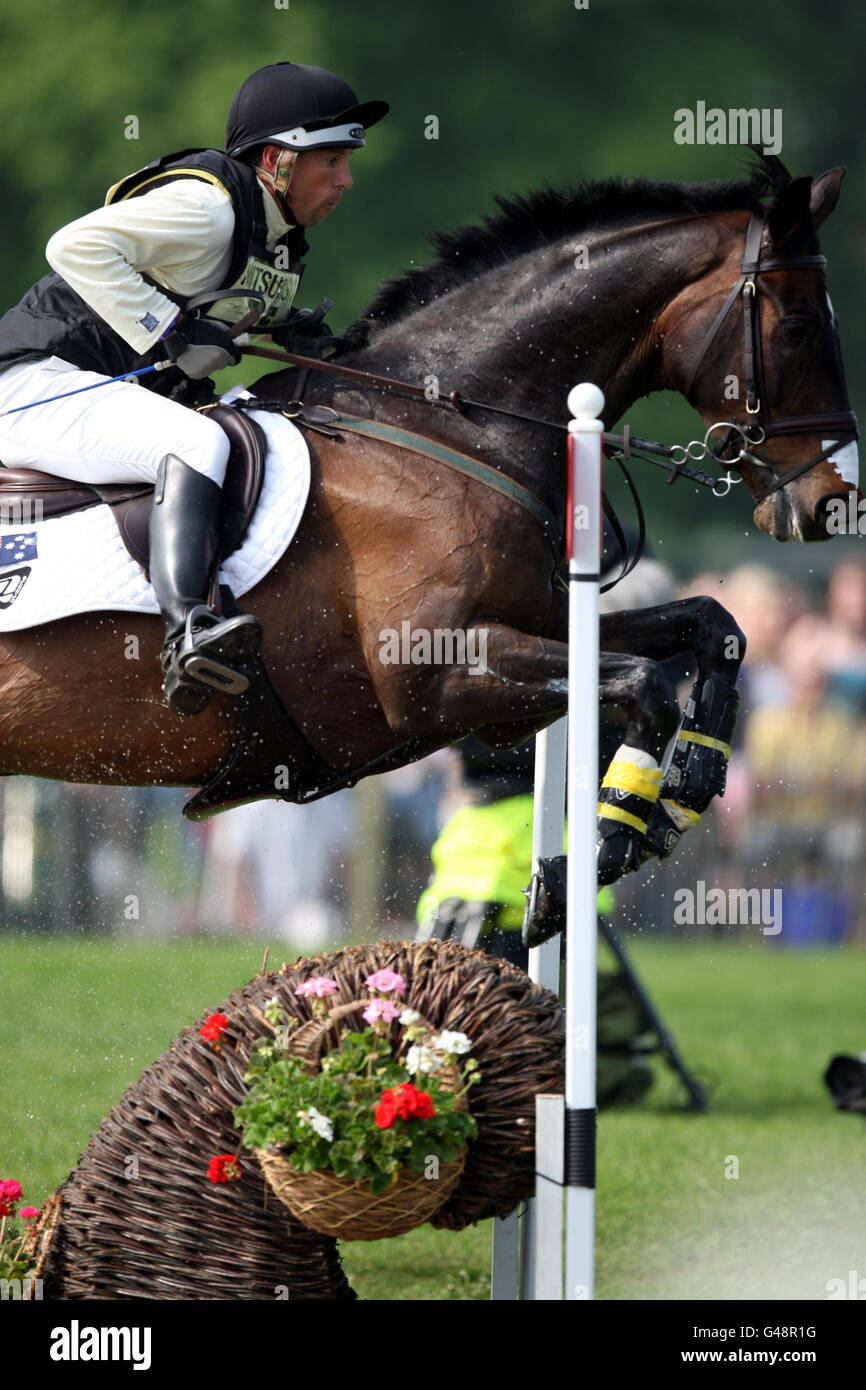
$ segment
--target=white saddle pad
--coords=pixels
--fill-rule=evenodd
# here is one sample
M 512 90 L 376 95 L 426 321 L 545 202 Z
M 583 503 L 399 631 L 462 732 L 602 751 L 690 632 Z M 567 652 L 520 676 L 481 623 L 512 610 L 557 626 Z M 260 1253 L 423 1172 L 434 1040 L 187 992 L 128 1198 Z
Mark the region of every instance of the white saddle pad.
M 151 614 L 160 612 L 153 590 L 139 565 L 127 554 L 109 507 L 101 504 L 67 516 L 11 526 L 0 524 L 0 633 L 20 630 L 90 610 L 115 610 Z M 310 462 L 306 440 L 286 417 L 268 412 L 252 412 L 269 439 L 261 497 L 243 545 L 224 563 L 219 578 L 239 598 L 259 583 L 284 553 L 300 523 L 310 488 Z M 233 400 L 248 393 L 235 389 L 222 399 Z

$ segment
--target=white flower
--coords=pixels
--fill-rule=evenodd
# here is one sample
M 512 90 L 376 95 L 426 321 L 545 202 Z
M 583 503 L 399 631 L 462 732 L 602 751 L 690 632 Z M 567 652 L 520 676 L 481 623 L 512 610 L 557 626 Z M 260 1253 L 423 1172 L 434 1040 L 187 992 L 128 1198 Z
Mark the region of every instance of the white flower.
M 301 1124 L 309 1124 L 319 1136 L 329 1142 L 333 1141 L 333 1129 L 331 1121 L 314 1107 L 310 1106 L 308 1110 L 296 1112 Z
M 471 1049 L 471 1040 L 462 1032 L 443 1030 L 440 1034 L 430 1040 L 430 1045 L 438 1050 L 454 1055 L 460 1055 L 468 1053 Z
M 418 1021 L 422 1015 L 415 1010 L 406 1007 L 401 1013 L 399 1017 L 399 1021 L 401 1025 L 408 1026 Z
M 421 1072 L 427 1074 L 433 1074 L 441 1068 L 441 1059 L 429 1047 L 422 1045 L 413 1045 L 409 1050 L 406 1056 L 405 1063 L 408 1070 L 412 1075 Z

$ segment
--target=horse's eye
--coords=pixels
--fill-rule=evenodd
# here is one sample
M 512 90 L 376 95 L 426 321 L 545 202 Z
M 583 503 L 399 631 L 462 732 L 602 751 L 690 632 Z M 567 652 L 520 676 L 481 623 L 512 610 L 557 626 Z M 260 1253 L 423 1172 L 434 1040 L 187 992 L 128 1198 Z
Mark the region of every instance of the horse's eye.
M 805 342 L 812 334 L 814 327 L 813 321 L 809 318 L 798 316 L 788 316 L 783 320 L 781 325 L 783 334 L 786 340 L 793 345 L 799 345 Z

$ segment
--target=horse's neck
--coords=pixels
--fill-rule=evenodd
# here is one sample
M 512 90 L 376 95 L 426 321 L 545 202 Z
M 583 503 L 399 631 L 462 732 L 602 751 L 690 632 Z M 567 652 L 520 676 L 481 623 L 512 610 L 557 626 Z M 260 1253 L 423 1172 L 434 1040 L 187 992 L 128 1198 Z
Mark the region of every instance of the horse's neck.
M 705 218 L 687 218 L 578 234 L 490 270 L 375 332 L 367 348 L 346 358 L 347 363 L 422 385 L 434 384 L 441 397 L 455 389 L 465 398 L 533 416 L 533 421 L 471 411 L 466 420 L 439 413 L 435 428 L 472 447 L 559 512 L 563 507 L 560 434 L 535 423 L 540 419 L 567 424 L 566 394 L 576 383 L 587 380 L 601 386 L 606 398 L 604 420 L 608 428 L 641 396 L 666 387 L 662 342 L 665 308 L 718 258 L 720 241 L 707 233 Z M 380 396 L 377 411 L 391 409 Z

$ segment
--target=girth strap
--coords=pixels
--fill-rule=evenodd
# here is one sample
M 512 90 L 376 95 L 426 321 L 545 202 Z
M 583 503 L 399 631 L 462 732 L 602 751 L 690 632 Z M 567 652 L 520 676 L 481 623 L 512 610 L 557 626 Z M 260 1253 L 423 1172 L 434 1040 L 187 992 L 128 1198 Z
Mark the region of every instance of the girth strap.
M 342 431 L 357 433 L 412 451 L 445 465 L 497 491 L 524 508 L 542 525 L 552 545 L 558 546 L 563 528 L 552 511 L 527 489 L 491 465 L 470 457 L 438 442 L 402 428 L 379 421 L 358 417 L 334 410 L 334 424 Z

